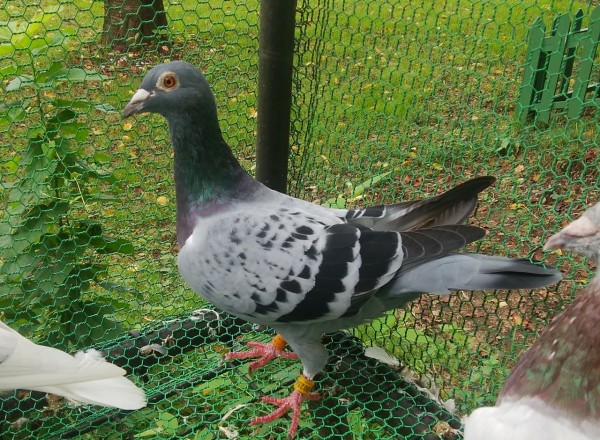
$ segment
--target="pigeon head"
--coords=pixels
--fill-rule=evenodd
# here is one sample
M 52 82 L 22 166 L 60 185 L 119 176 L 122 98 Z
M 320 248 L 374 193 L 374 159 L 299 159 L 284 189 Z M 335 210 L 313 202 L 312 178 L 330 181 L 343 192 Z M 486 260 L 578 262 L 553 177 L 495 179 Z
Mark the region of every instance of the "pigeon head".
M 123 117 L 144 113 L 158 113 L 167 119 L 174 155 L 174 171 L 177 205 L 177 236 L 181 247 L 194 228 L 199 212 L 205 213 L 227 205 L 230 200 L 237 198 L 247 199 L 254 189 L 261 186 L 244 171 L 223 138 L 219 124 L 214 96 L 208 83 L 203 74 L 191 64 L 181 61 L 176 61 L 158 65 L 147 72 L 140 86 L 123 111 Z
M 585 256 L 591 257 L 598 261 L 600 258 L 600 203 L 598 203 L 587 210 L 582 216 L 565 227 L 560 231 L 549 238 L 544 247 L 545 250 L 556 249 L 569 250 Z
M 181 118 L 187 115 L 192 117 L 198 122 L 203 119 L 207 119 L 212 123 L 216 123 L 217 118 L 215 100 L 209 85 L 204 76 L 195 66 L 183 61 L 175 61 L 158 65 L 150 70 L 145 76 L 140 87 L 123 110 L 123 118 L 140 113 L 157 113 L 163 115 L 169 121 L 174 118 Z

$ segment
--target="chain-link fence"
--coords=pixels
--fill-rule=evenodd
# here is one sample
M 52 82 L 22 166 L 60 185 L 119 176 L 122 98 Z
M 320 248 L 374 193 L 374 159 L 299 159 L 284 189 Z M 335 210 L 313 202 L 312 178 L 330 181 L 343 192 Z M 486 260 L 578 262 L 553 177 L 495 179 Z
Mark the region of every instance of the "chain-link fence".
M 286 392 L 299 370 L 298 362 L 281 360 L 249 377 L 246 364 L 223 364 L 222 354 L 252 337 L 267 340 L 268 334 L 209 308 L 185 286 L 177 272 L 172 154 L 165 122 L 158 116 L 123 122 L 119 113 L 149 67 L 168 59 L 184 59 L 202 68 L 215 91 L 223 133 L 246 169 L 254 167 L 258 46 L 258 2 L 170 0 L 161 14 L 159 1 L 45 1 L 40 4 L 15 0 L 0 11 L 0 76 L 2 80 L 0 111 L 0 199 L 5 208 L 0 225 L 0 318 L 34 341 L 70 351 L 92 346 L 105 350 L 109 359 L 127 369 L 149 397 L 149 407 L 129 414 L 111 409 L 76 407 L 38 393 L 11 392 L 0 401 L 0 434 L 6 438 L 278 438 L 287 432 L 286 420 L 263 426 L 248 426 L 249 419 L 266 412 L 259 393 Z M 565 281 L 547 290 L 506 292 L 459 292 L 448 297 L 428 296 L 357 330 L 353 336 L 338 334 L 326 338 L 333 356 L 318 386 L 325 398 L 308 404 L 299 430 L 302 438 L 458 438 L 461 414 L 493 401 L 517 356 L 587 280 L 587 267 L 578 259 L 540 250 L 546 238 L 598 198 L 598 124 L 595 106 L 587 106 L 577 119 L 555 109 L 547 123 L 519 121 L 517 105 L 527 58 L 528 28 L 540 17 L 549 31 L 557 14 L 582 12 L 582 29 L 590 25 L 592 2 L 540 1 L 298 1 L 289 192 L 316 203 L 352 206 L 391 202 L 436 194 L 473 176 L 488 174 L 499 178 L 495 186 L 484 194 L 472 222 L 490 231 L 478 248 L 493 254 L 545 259 L 565 271 Z M 406 367 L 403 371 L 363 356 L 360 342 L 382 348 Z M 106 27 L 105 14 L 112 21 L 123 11 L 131 11 L 122 26 Z M 150 19 L 127 21 L 151 9 Z M 150 31 L 143 27 L 163 16 Z M 599 76 L 595 57 L 591 77 Z

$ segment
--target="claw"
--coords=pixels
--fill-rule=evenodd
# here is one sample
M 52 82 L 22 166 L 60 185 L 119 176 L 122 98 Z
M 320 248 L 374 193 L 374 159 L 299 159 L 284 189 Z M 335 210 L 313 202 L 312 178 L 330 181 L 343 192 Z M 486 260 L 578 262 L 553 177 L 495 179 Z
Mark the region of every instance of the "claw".
M 266 396 L 262 398 L 263 402 L 277 406 L 278 408 L 268 415 L 257 417 L 251 420 L 250 425 L 269 423 L 279 418 L 291 410 L 292 414 L 292 418 L 288 434 L 288 439 L 294 439 L 299 425 L 300 417 L 300 411 L 301 405 L 304 400 L 316 400 L 320 398 L 320 394 L 309 392 L 315 384 L 301 375 L 296 382 L 295 389 L 290 396 L 283 398 L 277 398 Z
M 259 368 L 262 367 L 275 358 L 280 357 L 296 360 L 299 357 L 295 353 L 284 350 L 286 342 L 281 336 L 276 335 L 271 342 L 266 344 L 255 342 L 248 342 L 247 345 L 254 349 L 241 352 L 230 352 L 225 355 L 225 360 L 235 359 L 242 360 L 250 358 L 260 358 L 249 365 L 249 368 L 250 373 Z

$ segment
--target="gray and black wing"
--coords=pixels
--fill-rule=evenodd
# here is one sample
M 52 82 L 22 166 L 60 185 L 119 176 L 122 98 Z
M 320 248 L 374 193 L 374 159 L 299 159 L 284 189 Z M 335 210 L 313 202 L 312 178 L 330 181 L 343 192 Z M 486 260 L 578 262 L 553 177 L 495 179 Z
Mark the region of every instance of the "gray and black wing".
M 348 223 L 366 226 L 375 230 L 404 231 L 412 229 L 454 224 L 464 224 L 476 209 L 478 194 L 495 182 L 495 178 L 490 176 L 481 176 L 460 184 L 446 192 L 437 196 L 422 200 L 408 201 L 390 205 L 381 205 L 361 209 L 349 210 L 345 213 L 344 218 Z

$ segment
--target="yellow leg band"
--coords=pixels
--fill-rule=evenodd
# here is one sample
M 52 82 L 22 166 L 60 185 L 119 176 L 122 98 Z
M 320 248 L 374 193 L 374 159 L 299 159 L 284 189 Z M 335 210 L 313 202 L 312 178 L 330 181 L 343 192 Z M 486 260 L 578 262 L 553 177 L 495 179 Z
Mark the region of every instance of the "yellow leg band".
M 302 375 L 300 375 L 294 385 L 294 389 L 303 395 L 307 395 L 311 392 L 315 385 L 315 382 L 309 379 Z
M 272 340 L 271 343 L 276 349 L 280 350 L 284 350 L 286 346 L 286 341 L 281 335 L 277 334 L 276 335 Z

